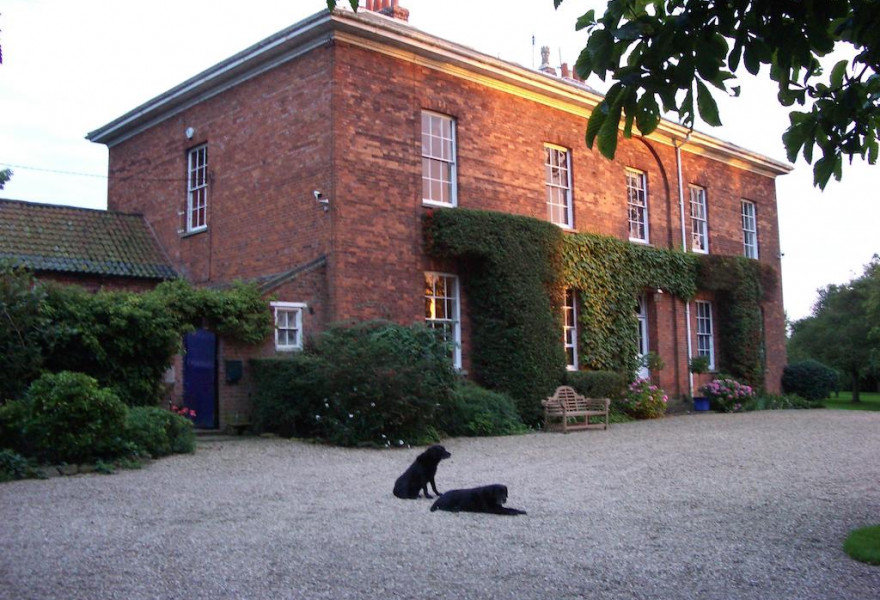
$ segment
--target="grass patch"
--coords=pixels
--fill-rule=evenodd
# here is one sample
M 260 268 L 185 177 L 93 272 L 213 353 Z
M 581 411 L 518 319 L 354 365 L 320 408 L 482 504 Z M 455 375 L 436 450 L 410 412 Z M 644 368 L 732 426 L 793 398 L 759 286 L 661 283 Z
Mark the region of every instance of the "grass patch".
M 858 410 L 873 411 L 880 411 L 880 393 L 870 393 L 864 392 L 860 393 L 860 403 L 852 403 L 852 392 L 841 391 L 839 397 L 833 396 L 822 401 L 827 408 L 832 409 Z
M 844 551 L 852 558 L 859 561 L 874 565 L 880 565 L 880 525 L 876 525 L 853 530 L 844 542 Z

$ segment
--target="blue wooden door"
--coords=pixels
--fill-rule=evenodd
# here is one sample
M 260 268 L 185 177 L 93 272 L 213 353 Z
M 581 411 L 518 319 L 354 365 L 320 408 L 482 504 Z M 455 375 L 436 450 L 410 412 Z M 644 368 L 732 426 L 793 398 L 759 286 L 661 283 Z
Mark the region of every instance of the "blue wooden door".
M 195 410 L 196 414 L 194 421 L 195 427 L 206 428 L 217 428 L 217 362 L 216 358 L 217 344 L 216 335 L 208 330 L 201 329 L 186 335 L 184 339 L 185 356 L 184 361 L 184 405 L 188 408 Z

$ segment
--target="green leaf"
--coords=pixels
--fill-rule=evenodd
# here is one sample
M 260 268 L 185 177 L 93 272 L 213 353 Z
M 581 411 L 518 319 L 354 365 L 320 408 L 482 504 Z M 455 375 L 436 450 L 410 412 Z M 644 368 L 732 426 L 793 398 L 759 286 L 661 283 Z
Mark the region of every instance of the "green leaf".
M 609 107 L 609 111 L 600 128 L 597 136 L 599 152 L 608 159 L 613 159 L 615 155 L 618 139 L 618 134 L 621 111 L 621 107 L 619 104 Z
M 595 11 L 591 9 L 578 18 L 576 22 L 575 29 L 576 31 L 580 31 L 584 29 L 588 29 L 596 26 Z
M 639 100 L 637 107 L 636 122 L 638 128 L 642 134 L 646 136 L 651 134 L 658 127 L 660 120 L 660 110 L 657 101 L 652 93 L 645 93 Z
M 592 149 L 595 140 L 607 116 L 607 107 L 606 100 L 602 100 L 596 107 L 591 114 L 588 121 L 585 139 L 587 146 Z
M 697 104 L 701 118 L 708 124 L 716 127 L 722 125 L 719 115 L 716 102 L 708 89 L 703 82 L 696 79 L 697 91 Z
M 831 88 L 841 88 L 843 85 L 843 78 L 846 72 L 846 68 L 848 64 L 848 60 L 842 60 L 836 63 L 831 72 L 830 78 Z

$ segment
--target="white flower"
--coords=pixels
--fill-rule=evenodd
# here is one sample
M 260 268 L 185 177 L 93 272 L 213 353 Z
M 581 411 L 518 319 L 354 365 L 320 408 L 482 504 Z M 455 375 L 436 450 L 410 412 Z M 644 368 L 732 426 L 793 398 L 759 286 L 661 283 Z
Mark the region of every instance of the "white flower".
M 350 412 L 348 416 L 350 419 L 354 417 L 355 416 L 351 413 Z

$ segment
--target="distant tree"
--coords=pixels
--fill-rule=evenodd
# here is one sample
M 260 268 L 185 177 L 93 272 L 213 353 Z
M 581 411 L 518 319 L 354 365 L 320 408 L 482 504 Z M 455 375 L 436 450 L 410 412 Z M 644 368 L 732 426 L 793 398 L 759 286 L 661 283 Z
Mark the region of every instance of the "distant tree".
M 877 368 L 880 357 L 880 326 L 878 322 L 880 310 L 873 300 L 880 297 L 880 258 L 876 254 L 866 268 L 863 276 L 843 285 L 831 285 L 819 291 L 819 297 L 811 316 L 793 323 L 790 342 L 791 356 L 809 357 L 838 369 L 852 379 L 853 402 L 860 402 L 859 387 L 861 378 Z
M 0 190 L 4 189 L 5 185 L 11 178 L 14 172 L 8 168 L 0 170 Z
M 814 185 L 824 188 L 832 175 L 840 181 L 843 155 L 851 159 L 857 155 L 873 164 L 877 161 L 880 118 L 880 3 L 873 0 L 824 0 L 817 2 L 784 0 L 609 0 L 604 15 L 598 19 L 592 9 L 579 18 L 575 27 L 590 34 L 574 68 L 583 79 L 595 74 L 604 81 L 607 76 L 615 82 L 589 118 L 586 136 L 589 147 L 596 143 L 602 155 L 614 157 L 620 120 L 624 115 L 624 137 L 631 137 L 634 123 L 643 136 L 657 128 L 662 110 L 679 115 L 684 126 L 693 127 L 697 113 L 708 125 L 721 126 L 720 112 L 708 86 L 737 97 L 740 88 L 730 84 L 741 64 L 750 74 L 757 74 L 763 65 L 769 66 L 769 75 L 778 85 L 778 101 L 784 106 L 807 106 L 808 110 L 789 112 L 790 125 L 782 137 L 789 158 L 793 163 L 800 152 L 808 163 L 813 163 L 814 147 L 821 149 L 823 156 L 814 163 Z M 838 62 L 825 74 L 818 59 L 847 44 L 856 50 L 855 58 Z M 564 0 L 552 0 L 557 8 Z

